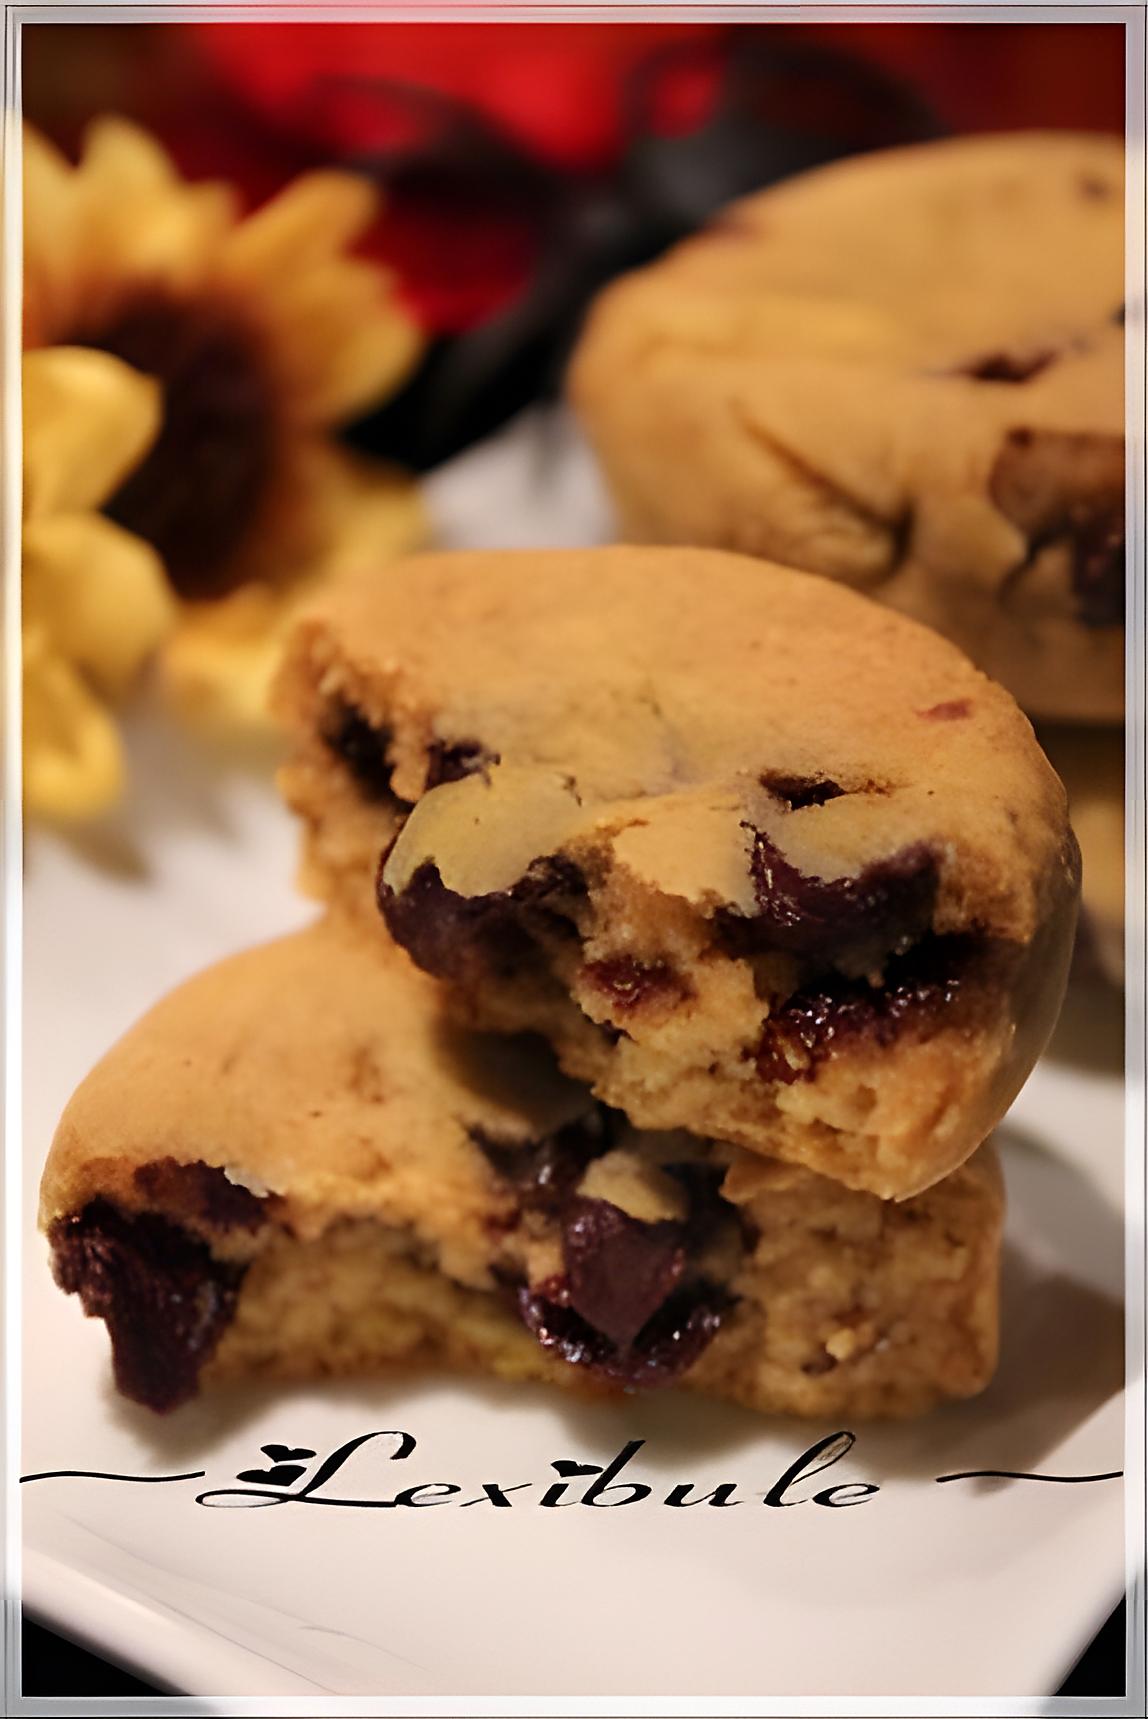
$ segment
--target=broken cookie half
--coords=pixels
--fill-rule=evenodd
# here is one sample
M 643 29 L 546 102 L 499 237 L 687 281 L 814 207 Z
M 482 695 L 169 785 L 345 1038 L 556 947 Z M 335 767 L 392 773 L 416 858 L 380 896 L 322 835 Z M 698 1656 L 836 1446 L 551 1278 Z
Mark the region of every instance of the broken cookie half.
M 848 1190 L 809 1172 L 678 1133 L 641 1134 L 558 1074 L 542 1046 L 469 1035 L 442 1020 L 435 987 L 383 938 L 330 921 L 218 965 L 173 992 L 127 1034 L 82 1084 L 62 1118 L 42 1182 L 42 1215 L 58 1282 L 107 1324 L 121 1393 L 160 1412 L 228 1379 L 370 1374 L 399 1362 L 436 1362 L 601 1391 L 679 1384 L 765 1412 L 859 1416 L 908 1414 L 981 1389 L 995 1366 L 1002 1189 L 989 1147 L 934 1190 L 898 1205 Z
M 1062 789 L 1014 701 L 937 635 L 826 580 L 717 551 L 623 548 L 420 557 L 346 590 L 299 629 L 280 684 L 280 706 L 295 742 L 283 787 L 306 825 L 306 883 L 368 928 L 378 906 L 393 938 L 445 985 L 458 1017 L 479 1028 L 546 1035 L 565 1069 L 644 1129 L 687 1128 L 881 1195 L 905 1199 L 965 1161 L 998 1122 L 1044 1046 L 1062 998 L 1080 880 Z

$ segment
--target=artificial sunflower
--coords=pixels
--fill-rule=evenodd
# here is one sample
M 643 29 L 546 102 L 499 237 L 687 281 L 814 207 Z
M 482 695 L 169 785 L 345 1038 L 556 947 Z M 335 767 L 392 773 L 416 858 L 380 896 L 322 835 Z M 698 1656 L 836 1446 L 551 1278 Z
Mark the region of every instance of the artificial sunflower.
M 25 354 L 22 373 L 24 502 L 22 548 L 24 797 L 29 811 L 61 820 L 90 816 L 113 804 L 122 790 L 123 766 L 119 733 L 109 706 L 129 691 L 144 663 L 174 622 L 177 607 L 155 550 L 97 511 L 151 447 L 160 424 L 160 391 L 157 383 L 103 352 L 59 347 Z
M 153 446 L 106 502 L 108 517 L 156 548 L 181 604 L 180 620 L 163 663 L 175 699 L 202 714 L 243 721 L 259 713 L 278 638 L 302 593 L 345 561 L 351 548 L 370 542 L 372 554 L 411 547 L 424 532 L 414 487 L 392 471 L 351 460 L 334 442 L 330 431 L 379 402 L 403 380 L 419 355 L 421 339 L 384 270 L 348 252 L 378 214 L 378 194 L 361 178 L 337 171 L 305 174 L 254 213 L 244 216 L 231 186 L 184 181 L 161 146 L 136 125 L 108 116 L 90 126 L 76 166 L 30 129 L 25 134 L 25 344 L 33 348 L 65 342 L 111 353 L 161 384 L 161 422 Z

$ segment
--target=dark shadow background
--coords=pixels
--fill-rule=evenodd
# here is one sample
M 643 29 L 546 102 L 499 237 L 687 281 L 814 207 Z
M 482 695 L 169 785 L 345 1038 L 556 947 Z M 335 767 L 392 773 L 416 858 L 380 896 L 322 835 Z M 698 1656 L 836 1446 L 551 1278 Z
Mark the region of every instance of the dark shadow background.
M 23 1695 L 28 1696 L 133 1696 L 174 1693 L 168 1688 L 145 1683 L 26 1618 L 23 1627 Z M 1121 1601 L 1056 1694 L 1084 1696 L 1119 1696 L 1124 1694 L 1125 1666 L 1125 1601 Z

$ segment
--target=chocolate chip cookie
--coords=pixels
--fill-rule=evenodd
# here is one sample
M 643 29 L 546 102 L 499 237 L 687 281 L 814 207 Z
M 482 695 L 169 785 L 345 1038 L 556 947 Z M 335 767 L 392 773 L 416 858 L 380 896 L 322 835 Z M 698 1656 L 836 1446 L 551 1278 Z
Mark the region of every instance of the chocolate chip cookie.
M 1012 699 L 932 632 L 829 581 L 714 550 L 613 549 L 420 557 L 346 590 L 298 630 L 279 692 L 298 753 L 286 777 L 311 825 L 310 882 L 370 925 L 380 837 L 388 841 L 376 894 L 391 935 L 440 980 L 470 1025 L 545 1034 L 565 1067 L 643 1129 L 689 1128 L 888 1197 L 915 1194 L 967 1159 L 1001 1117 L 1043 1046 L 1059 1006 L 1073 930 L 1079 872 L 1062 789 Z M 354 754 L 336 740 L 351 725 Z
M 770 1413 L 904 1415 L 982 1388 L 995 1365 L 1002 1188 L 990 1148 L 938 1188 L 897 1207 L 806 1173 L 682 1135 L 642 1136 L 557 1073 L 542 1046 L 470 1037 L 442 1020 L 436 988 L 377 932 L 373 943 L 344 923 L 328 923 L 232 959 L 185 984 L 135 1026 L 83 1083 L 63 1116 L 42 1183 L 42 1214 L 59 1283 L 108 1324 L 118 1389 L 160 1412 L 225 1379 L 360 1374 L 396 1363 L 429 1360 L 600 1391 L 680 1384 Z
M 807 173 L 732 206 L 704 233 L 606 290 L 593 310 L 570 373 L 570 395 L 604 467 L 627 541 L 710 544 L 749 552 L 834 577 L 938 628 L 1012 691 L 1029 712 L 1054 720 L 1118 720 L 1122 717 L 1124 580 L 1123 147 L 1116 137 L 1040 133 L 963 138 L 859 157 Z

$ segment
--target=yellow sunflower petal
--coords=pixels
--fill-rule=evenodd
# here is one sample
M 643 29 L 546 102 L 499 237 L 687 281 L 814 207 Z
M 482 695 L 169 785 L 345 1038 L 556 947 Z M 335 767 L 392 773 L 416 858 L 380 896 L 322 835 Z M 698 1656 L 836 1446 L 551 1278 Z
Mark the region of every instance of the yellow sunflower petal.
M 75 281 L 74 254 L 76 201 L 73 170 L 62 154 L 32 127 L 25 124 L 23 135 L 24 344 L 34 346 L 53 337 L 53 332 L 66 324 L 71 313 Z
M 29 518 L 59 511 L 80 511 L 100 506 L 146 453 L 160 427 L 161 397 L 158 383 L 103 352 L 84 348 L 54 347 L 26 353 L 23 360 L 23 446 L 25 513 Z
M 282 285 L 262 306 L 263 321 L 274 332 L 273 351 L 297 422 L 320 425 L 342 421 L 386 397 L 406 379 L 421 353 L 425 340 L 417 325 L 389 291 L 387 277 L 368 263 L 342 257 L 310 269 Z
M 376 264 L 346 254 L 345 247 L 366 229 L 382 202 L 368 182 L 341 172 L 306 174 L 235 229 L 227 244 L 220 277 L 236 289 L 260 294 L 262 318 L 272 332 L 276 364 L 297 421 L 324 424 L 347 417 L 384 397 L 408 375 L 424 343 L 418 327 L 396 298 L 390 273 Z
M 79 668 L 104 695 L 118 698 L 129 688 L 143 664 L 176 620 L 177 608 L 158 557 L 148 545 L 97 514 L 73 514 L 32 521 L 24 528 L 23 571 L 27 609 L 44 627 L 54 649 Z
M 79 204 L 76 267 L 88 288 L 79 312 L 95 325 L 119 301 L 137 291 L 168 287 L 183 290 L 204 280 L 211 261 L 239 215 L 238 198 L 229 186 L 216 182 L 184 182 L 162 146 L 143 129 L 121 118 L 105 115 L 87 128 L 82 158 L 75 175 Z
M 121 797 L 124 778 L 122 747 L 115 723 L 71 667 L 49 649 L 43 634 L 33 627 L 25 632 L 23 656 L 23 762 L 25 803 L 30 812 L 59 820 L 84 819 L 107 809 Z
M 380 306 L 375 316 L 350 329 L 307 397 L 312 421 L 323 423 L 341 423 L 393 393 L 413 370 L 422 349 L 422 337 L 414 324 L 391 307 Z
M 308 453 L 311 489 L 322 497 L 322 514 L 325 545 L 315 573 L 325 581 L 347 572 L 406 554 L 424 546 L 429 534 L 429 522 L 418 485 L 398 470 L 323 442 Z
M 22 144 L 24 187 L 26 192 L 30 189 L 41 194 L 57 194 L 69 184 L 73 169 L 65 154 L 32 124 L 25 122 L 22 129 Z
M 183 183 L 169 155 L 152 135 L 137 124 L 117 115 L 105 115 L 92 120 L 85 132 L 79 172 L 85 177 L 116 188 L 120 194 L 179 186 Z
M 239 215 L 239 200 L 230 186 L 214 182 L 190 184 L 182 180 L 164 149 L 141 128 L 115 117 L 104 117 L 89 127 L 80 164 L 74 167 L 30 127 L 25 134 L 25 338 L 28 345 L 87 338 L 126 301 L 142 291 L 186 291 L 202 283 Z
M 201 288 L 210 271 L 210 260 L 237 217 L 237 199 L 227 186 L 209 184 L 118 199 L 113 194 L 86 199 L 82 234 L 77 241 L 77 266 L 90 285 L 82 309 L 85 320 L 95 329 L 125 301 L 166 290 L 184 294 Z
M 182 718 L 201 730 L 229 735 L 271 733 L 274 727 L 268 708 L 269 691 L 293 616 L 293 604 L 287 593 L 264 586 L 247 586 L 216 603 L 185 606 L 177 631 L 162 650 L 160 676 L 161 691 Z
M 369 227 L 382 207 L 382 197 L 368 181 L 352 174 L 330 171 L 305 173 L 243 221 L 228 242 L 224 267 L 230 275 L 246 280 L 261 279 L 273 287 L 283 284 L 283 270 L 298 272 L 355 242 Z

